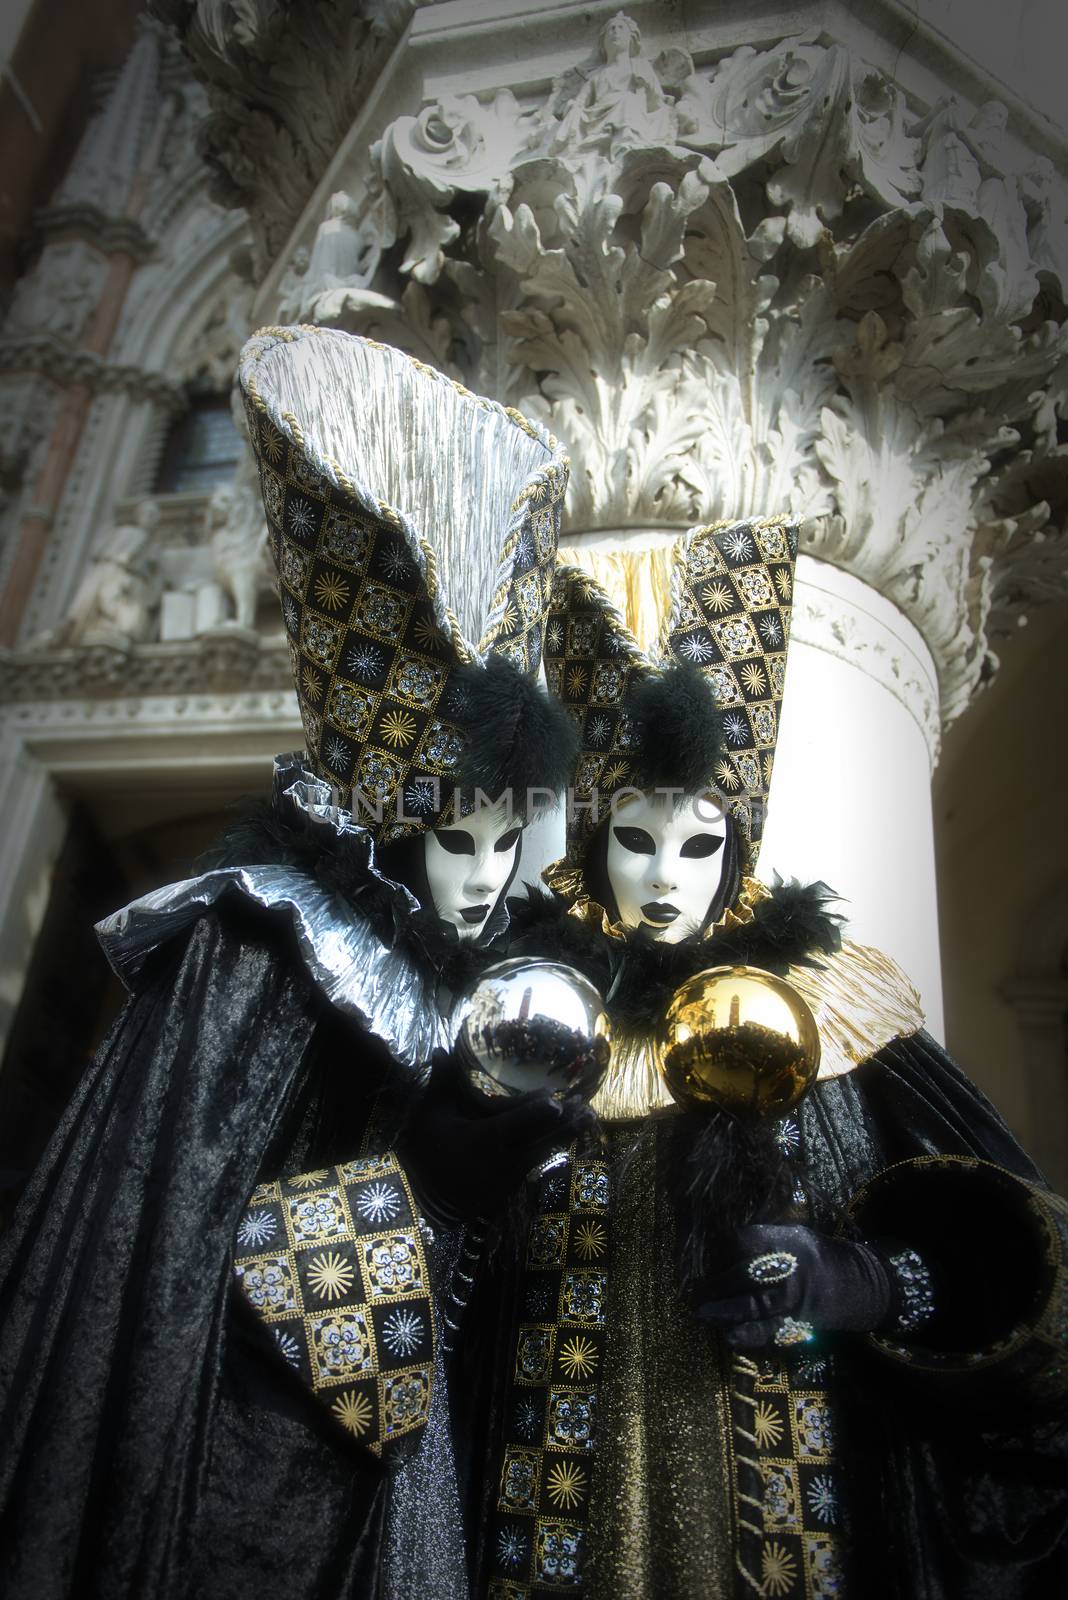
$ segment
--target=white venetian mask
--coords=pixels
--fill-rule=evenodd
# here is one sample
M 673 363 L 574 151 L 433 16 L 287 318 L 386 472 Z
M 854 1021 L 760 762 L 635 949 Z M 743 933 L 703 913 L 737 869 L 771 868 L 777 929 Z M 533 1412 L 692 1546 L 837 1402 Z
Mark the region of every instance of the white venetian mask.
M 622 924 L 629 927 L 644 927 L 658 940 L 672 944 L 700 930 L 722 881 L 728 823 L 725 813 L 708 797 L 685 797 L 675 805 L 669 795 L 652 794 L 625 797 L 607 820 L 608 834 L 606 872 Z
M 523 828 L 504 802 L 491 806 L 481 806 L 452 826 L 442 826 L 425 835 L 425 869 L 433 905 L 439 919 L 456 927 L 461 938 L 477 938 L 513 871 Z

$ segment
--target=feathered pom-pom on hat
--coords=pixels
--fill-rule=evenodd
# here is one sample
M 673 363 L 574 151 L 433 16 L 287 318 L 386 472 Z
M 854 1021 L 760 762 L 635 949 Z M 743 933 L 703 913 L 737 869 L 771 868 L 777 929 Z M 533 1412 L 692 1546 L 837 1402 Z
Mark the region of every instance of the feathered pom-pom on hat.
M 711 688 L 697 668 L 686 662 L 676 662 L 657 672 L 635 678 L 626 704 L 638 731 L 639 767 L 644 787 L 682 787 L 687 793 L 698 794 L 708 785 L 710 776 L 723 754 L 722 721 Z
M 659 648 L 651 657 L 641 649 L 615 605 L 598 583 L 578 567 L 561 567 L 556 574 L 546 625 L 544 654 L 548 685 L 580 727 L 582 743 L 574 781 L 583 806 L 572 810 L 565 869 L 579 868 L 615 793 L 628 788 L 681 788 L 689 794 L 715 794 L 732 819 L 739 839 L 742 873 L 753 872 L 761 838 L 774 758 L 785 675 L 798 530 L 796 519 L 785 517 L 695 527 L 677 542 L 673 563 L 671 605 Z
M 579 734 L 574 722 L 560 706 L 502 656 L 490 654 L 484 666 L 474 664 L 457 669 L 456 679 L 464 707 L 462 720 L 468 744 L 460 769 L 460 786 L 465 793 L 477 787 L 490 797 L 511 791 L 513 809 L 525 816 L 529 803 L 527 797 L 534 790 L 559 792 L 568 784 L 579 749 Z

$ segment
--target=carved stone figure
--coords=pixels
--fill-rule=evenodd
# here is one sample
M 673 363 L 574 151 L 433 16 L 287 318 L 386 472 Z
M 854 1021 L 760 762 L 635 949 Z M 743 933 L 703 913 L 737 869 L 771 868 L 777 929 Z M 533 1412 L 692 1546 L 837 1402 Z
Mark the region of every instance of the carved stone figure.
M 46 334 L 74 343 L 82 333 L 107 271 L 103 258 L 85 244 L 73 241 L 48 246 L 34 267 L 19 282 L 5 323 L 4 334 Z
M 233 602 L 233 626 L 254 630 L 258 598 L 261 590 L 270 587 L 270 575 L 266 549 L 266 528 L 255 465 L 251 454 L 246 454 L 233 482 L 216 490 L 212 496 L 205 516 L 214 572 L 219 584 Z M 198 619 L 201 628 L 221 619 L 211 619 L 202 606 L 198 604 Z
M 157 561 L 152 547 L 161 512 L 155 500 L 145 500 L 139 504 L 133 521 L 119 524 L 93 559 L 80 584 L 66 615 L 48 641 L 54 645 L 135 642 L 146 638 L 151 610 L 158 598 Z
M 628 146 L 674 142 L 678 124 L 674 106 L 669 100 L 653 63 L 642 54 L 640 28 L 631 18 L 618 11 L 602 28 L 598 41 L 604 62 L 584 79 L 580 71 L 569 72 L 555 85 L 551 113 L 559 120 L 547 146 L 552 153 L 566 151 L 568 155 L 597 150 L 618 150 Z
M 294 251 L 278 287 L 278 314 L 280 323 L 298 323 L 305 320 L 304 305 L 306 294 L 305 282 L 312 254 L 306 246 L 298 246 Z

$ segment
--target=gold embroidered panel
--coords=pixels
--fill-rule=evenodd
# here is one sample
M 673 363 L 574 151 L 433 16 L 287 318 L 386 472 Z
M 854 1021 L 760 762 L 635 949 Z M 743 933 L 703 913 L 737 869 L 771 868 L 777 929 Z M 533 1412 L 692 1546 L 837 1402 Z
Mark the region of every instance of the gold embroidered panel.
M 415 1205 L 404 1171 L 389 1153 L 260 1185 L 253 1193 L 235 1238 L 233 1273 L 244 1300 L 269 1333 L 280 1356 L 343 1428 L 376 1456 L 424 1427 L 429 1413 L 436 1339 L 428 1267 Z

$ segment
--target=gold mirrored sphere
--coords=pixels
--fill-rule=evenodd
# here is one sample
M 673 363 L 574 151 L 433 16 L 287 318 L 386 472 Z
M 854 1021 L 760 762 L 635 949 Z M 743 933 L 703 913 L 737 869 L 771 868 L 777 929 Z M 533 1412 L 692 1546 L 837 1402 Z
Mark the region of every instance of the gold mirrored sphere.
M 564 964 L 538 959 L 518 958 L 496 964 L 485 971 L 461 1009 L 456 1044 L 461 1069 L 470 1086 L 483 1096 L 496 1097 L 547 1088 L 558 1100 L 571 1092 L 592 1100 L 607 1071 L 611 1055 L 609 1022 L 599 992 L 580 972 Z
M 674 1099 L 682 1104 L 704 1104 L 742 1115 L 780 1116 L 798 1103 L 816 1079 L 821 1054 L 817 1024 L 807 1003 L 788 982 L 756 967 L 718 967 L 695 975 L 675 992 L 656 1037 L 657 1064 Z

